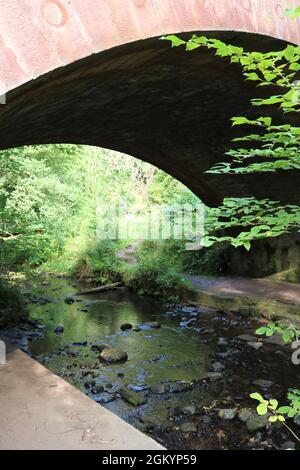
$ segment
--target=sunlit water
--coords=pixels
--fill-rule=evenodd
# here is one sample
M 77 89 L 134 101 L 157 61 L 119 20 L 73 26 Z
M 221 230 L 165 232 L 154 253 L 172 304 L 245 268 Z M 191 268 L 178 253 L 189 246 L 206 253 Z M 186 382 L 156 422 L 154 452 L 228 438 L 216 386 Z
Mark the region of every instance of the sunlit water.
M 49 286 L 39 287 L 33 291 L 37 296 L 41 295 L 51 301 L 45 305 L 31 304 L 30 309 L 31 318 L 38 320 L 47 327 L 42 331 L 45 337 L 34 339 L 30 344 L 29 352 L 47 367 L 60 375 L 98 401 L 99 397 L 92 394 L 84 385 L 86 379 L 83 373 L 85 367 L 96 367 L 96 383 L 103 385 L 108 393 L 113 394 L 122 386 L 130 386 L 146 395 L 147 403 L 137 408 L 133 407 L 120 398 L 102 404 L 133 424 L 141 414 L 164 415 L 168 408 L 192 404 L 194 399 L 198 404 L 202 392 L 195 390 L 187 394 L 154 395 L 144 390 L 152 385 L 167 381 L 191 381 L 204 377 L 215 348 L 214 339 L 200 334 L 193 329 L 180 327 L 180 318 L 164 316 L 162 304 L 150 298 L 143 298 L 120 290 L 85 296 L 75 296 L 76 291 L 84 286 L 74 286 L 66 279 L 54 279 Z M 105 365 L 99 361 L 99 353 L 91 350 L 91 343 L 104 342 L 128 353 L 128 361 L 120 364 Z M 144 329 L 138 332 L 120 330 L 120 326 L 125 323 L 136 325 L 158 320 L 163 326 L 159 329 Z M 81 351 L 78 357 L 70 357 L 64 348 L 69 345 L 69 349 Z M 64 334 L 58 335 L 53 331 L 58 324 L 64 325 Z M 63 301 L 68 296 L 74 297 L 75 302 L 69 306 Z M 75 346 L 71 343 L 88 342 L 88 346 Z

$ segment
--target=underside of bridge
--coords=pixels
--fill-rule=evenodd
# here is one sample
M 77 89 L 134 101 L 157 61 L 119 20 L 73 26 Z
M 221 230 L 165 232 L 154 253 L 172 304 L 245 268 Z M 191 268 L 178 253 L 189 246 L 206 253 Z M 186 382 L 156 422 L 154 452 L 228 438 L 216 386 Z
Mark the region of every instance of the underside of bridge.
M 256 116 L 265 110 L 251 109 L 250 99 L 262 93 L 263 89 L 243 80 L 240 67 L 202 48 L 187 54 L 183 48 L 170 48 L 170 44 L 158 38 L 163 34 L 180 33 L 188 36 L 196 31 L 242 46 L 247 50 L 274 50 L 285 46 L 286 42 L 300 43 L 300 19 L 292 21 L 284 13 L 285 9 L 297 6 L 299 0 L 126 0 L 15 0 L 10 2 L 0 0 L 0 95 L 6 92 L 6 105 L 0 106 L 0 149 L 30 144 L 61 143 L 89 144 L 121 151 L 149 162 L 170 173 L 188 186 L 209 205 L 218 205 L 225 196 L 244 196 L 267 197 L 285 202 L 300 203 L 300 195 L 295 189 L 299 180 L 299 171 L 290 171 L 249 175 L 219 175 L 206 173 L 215 163 L 224 161 L 224 154 L 231 146 L 231 139 L 242 129 L 231 128 L 230 117 L 243 114 Z
M 25 84 L 10 92 L 7 97 L 7 104 L 0 109 L 0 148 L 5 148 L 31 144 L 60 143 L 72 143 L 94 145 L 126 153 L 151 163 L 171 174 L 184 183 L 209 205 L 217 205 L 226 196 L 254 196 L 258 198 L 268 197 L 288 202 L 299 202 L 300 196 L 290 188 L 297 188 L 299 172 L 268 173 L 249 175 L 221 175 L 204 173 L 213 165 L 226 159 L 225 152 L 229 149 L 236 130 L 231 127 L 230 117 L 246 113 L 250 116 L 258 116 L 262 109 L 251 110 L 249 100 L 260 93 L 251 82 L 244 82 L 239 66 L 215 56 L 204 48 L 187 54 L 183 48 L 170 48 L 169 43 L 153 38 L 116 47 L 57 69 Z M 227 32 L 210 32 L 209 35 L 244 47 L 249 50 L 271 50 L 285 46 L 281 41 L 255 34 Z

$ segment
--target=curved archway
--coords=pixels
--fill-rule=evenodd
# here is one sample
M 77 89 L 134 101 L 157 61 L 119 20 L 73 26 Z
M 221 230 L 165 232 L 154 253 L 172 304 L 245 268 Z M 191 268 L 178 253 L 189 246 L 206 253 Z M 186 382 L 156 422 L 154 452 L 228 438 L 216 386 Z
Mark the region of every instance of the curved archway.
M 197 0 L 173 1 L 126 0 L 116 8 L 111 0 L 76 1 L 71 3 L 61 0 L 35 0 L 35 2 L 16 1 L 11 12 L 1 3 L 4 15 L 0 21 L 0 27 L 10 45 L 19 44 L 14 51 L 2 49 L 4 56 L 2 71 L 4 90 L 12 89 L 7 96 L 7 105 L 0 107 L 0 148 L 42 143 L 72 143 L 96 145 L 120 151 L 140 158 L 168 172 L 188 186 L 209 205 L 219 204 L 225 196 L 254 196 L 258 198 L 268 197 L 294 203 L 299 202 L 299 196 L 289 189 L 297 184 L 299 176 L 297 171 L 266 175 L 221 175 L 203 174 L 207 169 L 223 159 L 234 133 L 230 126 L 230 117 L 249 111 L 249 99 L 259 93 L 251 83 L 245 83 L 237 66 L 215 57 L 207 50 L 186 55 L 180 48 L 173 49 L 153 36 L 167 32 L 214 30 L 208 33 L 251 50 L 271 50 L 284 45 L 278 38 L 298 42 L 297 22 L 288 20 L 282 13 L 285 6 L 285 1 L 262 1 L 259 8 L 257 2 L 232 0 L 214 1 Z M 265 36 L 251 33 L 251 31 L 269 34 Z M 9 63 L 11 73 L 6 70 Z

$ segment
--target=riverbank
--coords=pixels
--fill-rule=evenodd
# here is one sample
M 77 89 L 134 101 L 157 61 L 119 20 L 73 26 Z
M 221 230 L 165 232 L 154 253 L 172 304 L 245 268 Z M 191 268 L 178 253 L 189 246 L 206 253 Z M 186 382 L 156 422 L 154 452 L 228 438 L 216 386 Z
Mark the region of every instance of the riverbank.
M 282 448 L 290 438 L 282 428 L 271 427 L 266 420 L 257 416 L 254 402 L 248 397 L 251 392 L 258 391 L 264 395 L 276 397 L 282 404 L 286 404 L 286 394 L 289 387 L 300 388 L 300 382 L 295 373 L 296 367 L 291 362 L 291 349 L 279 343 L 277 338 L 261 340 L 253 334 L 262 320 L 222 309 L 180 304 L 163 305 L 158 302 L 121 291 L 91 295 L 84 299 L 77 297 L 75 293 L 83 284 L 65 279 L 49 279 L 40 281 L 32 288 L 29 297 L 30 321 L 5 331 L 6 337 L 62 378 L 68 381 L 91 398 L 119 416 L 169 449 L 215 449 Z M 127 353 L 122 362 L 106 363 L 101 356 L 104 342 L 107 349 L 112 348 Z M 295 430 L 299 429 L 299 421 L 291 423 Z M 64 326 L 61 332 L 56 331 L 57 326 Z

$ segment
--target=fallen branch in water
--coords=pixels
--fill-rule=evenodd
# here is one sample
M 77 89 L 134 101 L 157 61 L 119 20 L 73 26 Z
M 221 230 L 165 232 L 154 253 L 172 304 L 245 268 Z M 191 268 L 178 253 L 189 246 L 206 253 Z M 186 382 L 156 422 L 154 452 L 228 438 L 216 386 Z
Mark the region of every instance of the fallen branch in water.
M 103 291 L 111 290 L 122 286 L 122 284 L 121 282 L 118 282 L 114 283 L 105 285 L 90 289 L 87 289 L 83 291 L 77 292 L 76 295 L 82 295 L 91 294 Z

